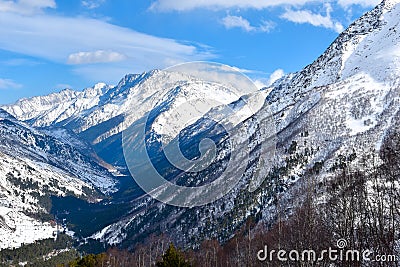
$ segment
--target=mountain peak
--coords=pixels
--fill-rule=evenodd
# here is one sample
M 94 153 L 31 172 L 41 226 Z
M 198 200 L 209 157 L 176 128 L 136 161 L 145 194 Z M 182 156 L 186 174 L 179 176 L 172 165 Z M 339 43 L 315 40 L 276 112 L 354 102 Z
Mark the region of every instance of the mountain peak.
M 140 80 L 143 80 L 160 72 L 162 70 L 154 69 L 153 70 L 145 72 L 143 72 L 140 74 L 128 74 L 123 77 L 125 78 L 122 78 L 116 87 L 121 88 L 121 87 L 125 87 L 130 84 L 133 83 L 137 83 L 139 79 Z
M 92 87 L 86 88 L 83 92 L 84 97 L 87 98 L 92 98 L 103 95 L 104 94 L 112 87 L 104 83 L 97 83 Z
M 400 45 L 400 31 L 397 31 L 400 14 L 400 0 L 385 0 L 354 22 L 344 31 L 335 40 L 319 58 L 299 72 L 287 76 L 278 83 L 270 96 L 272 98 L 280 95 L 279 91 L 283 88 L 301 93 L 316 87 L 326 86 L 335 83 L 339 81 L 343 81 L 358 73 L 362 73 L 371 77 L 374 81 L 381 82 L 386 80 L 390 80 L 394 77 L 400 76 L 400 51 L 398 48 Z M 286 88 L 286 84 L 291 84 L 291 88 Z

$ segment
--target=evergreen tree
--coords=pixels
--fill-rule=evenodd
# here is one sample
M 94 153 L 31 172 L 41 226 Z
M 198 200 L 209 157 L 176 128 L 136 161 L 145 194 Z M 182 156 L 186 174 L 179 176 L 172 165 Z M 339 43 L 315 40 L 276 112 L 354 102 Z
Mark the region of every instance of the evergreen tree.
M 169 247 L 165 253 L 162 257 L 162 261 L 156 263 L 158 264 L 155 264 L 159 267 L 189 267 L 191 266 L 185 259 L 181 251 L 179 250 L 171 243 Z

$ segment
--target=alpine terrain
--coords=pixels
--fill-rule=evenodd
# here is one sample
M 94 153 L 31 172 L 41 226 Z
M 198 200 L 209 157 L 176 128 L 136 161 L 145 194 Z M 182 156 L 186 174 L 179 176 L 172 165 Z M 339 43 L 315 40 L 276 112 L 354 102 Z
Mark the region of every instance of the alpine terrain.
M 115 86 L 100 83 L 81 91 L 65 90 L 45 96 L 22 99 L 13 104 L 0 107 L 0 234 L 0 248 L 12 248 L 53 236 L 62 227 L 77 240 L 77 246 L 115 246 L 132 249 L 152 235 L 168 234 L 175 243 L 184 248 L 197 248 L 204 240 L 215 239 L 222 243 L 230 241 L 251 218 L 257 230 L 261 225 L 271 228 L 279 220 L 290 218 L 306 200 L 308 192 L 313 190 L 315 205 L 325 205 L 330 199 L 329 185 L 335 182 L 340 171 L 356 171 L 368 176 L 382 166 L 390 165 L 399 170 L 398 161 L 387 161 L 382 155 L 387 148 L 398 146 L 400 111 L 400 0 L 385 0 L 353 23 L 338 37 L 318 59 L 298 72 L 289 74 L 256 93 L 239 98 L 218 84 L 209 83 L 176 71 L 155 70 L 141 74 L 127 75 Z M 124 135 L 131 126 L 146 125 L 146 148 L 157 171 L 167 179 L 179 185 L 200 186 L 216 180 L 227 167 L 233 154 L 229 135 L 218 125 L 227 118 L 222 107 L 215 104 L 208 113 L 222 119 L 209 121 L 206 115 L 186 125 L 174 125 L 174 107 L 191 100 L 207 98 L 210 94 L 222 105 L 226 105 L 239 112 L 244 109 L 243 100 L 253 97 L 262 101 L 263 105 L 240 119 L 247 132 L 236 132 L 241 142 L 235 149 L 249 148 L 249 157 L 234 159 L 242 164 L 243 174 L 233 189 L 221 198 L 206 205 L 183 207 L 172 206 L 158 201 L 142 191 L 132 178 L 123 148 Z M 198 172 L 182 172 L 170 164 L 160 141 L 170 142 L 177 137 L 181 140 L 180 149 L 187 158 L 196 159 L 201 155 L 197 148 L 203 138 L 211 138 L 216 145 L 216 156 L 207 168 Z M 266 152 L 262 144 L 271 144 L 272 139 L 274 152 L 268 156 L 268 163 L 260 160 Z M 162 131 L 163 125 L 170 125 L 178 137 Z M 365 186 L 372 195 L 375 189 L 374 183 L 366 181 Z M 274 127 L 263 129 L 264 121 L 274 121 Z M 399 188 L 399 176 L 395 175 L 394 187 Z M 129 145 L 132 150 L 139 140 L 133 139 Z M 395 228 L 397 245 L 399 228 Z M 388 181 L 380 180 L 382 186 Z M 254 184 L 255 175 L 259 180 Z

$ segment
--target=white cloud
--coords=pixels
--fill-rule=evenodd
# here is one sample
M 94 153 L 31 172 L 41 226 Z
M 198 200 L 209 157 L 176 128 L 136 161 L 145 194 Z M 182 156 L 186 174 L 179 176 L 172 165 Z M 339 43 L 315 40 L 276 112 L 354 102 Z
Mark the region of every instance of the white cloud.
M 233 16 L 229 15 L 222 19 L 222 23 L 227 29 L 236 28 L 240 28 L 248 32 L 253 31 L 257 30 L 256 29 L 255 27 L 251 26 L 249 21 L 245 19 L 240 16 Z
M 335 31 L 339 33 L 345 29 L 342 23 L 331 18 L 329 10 L 326 15 L 316 14 L 308 10 L 298 10 L 309 4 L 330 6 L 330 4 L 340 7 L 347 10 L 352 6 L 372 7 L 377 5 L 382 0 L 334 0 L 326 1 L 304 0 L 193 0 L 189 1 L 185 0 L 155 0 L 149 7 L 150 10 L 164 12 L 174 11 L 185 12 L 197 9 L 224 10 L 229 9 L 255 9 L 260 10 L 275 7 L 283 7 L 288 10 L 281 17 L 296 23 L 308 23 L 315 26 L 324 27 Z M 275 23 L 266 21 L 258 26 L 252 25 L 249 21 L 242 17 L 238 16 L 227 16 L 222 21 L 226 28 L 241 28 L 248 32 L 255 31 L 268 32 L 275 28 Z
M 258 79 L 254 81 L 254 83 L 257 88 L 257 89 L 261 89 L 267 87 L 268 87 L 268 85 L 266 81 L 264 80 L 266 79 Z
M 280 69 L 278 69 L 274 71 L 270 76 L 268 80 L 267 86 L 268 84 L 268 86 L 273 84 L 276 81 L 283 77 L 285 74 L 284 70 Z
M 120 53 L 111 51 L 97 50 L 99 51 L 87 52 L 81 52 L 70 54 L 67 61 L 70 64 L 87 64 L 98 63 L 117 62 L 125 60 L 127 57 Z
M 315 14 L 308 10 L 301 10 L 297 11 L 291 10 L 287 10 L 283 15 L 282 13 L 281 18 L 285 19 L 292 22 L 301 24 L 306 23 L 310 24 L 314 26 L 328 28 L 326 29 L 331 29 L 339 33 L 343 31 L 344 29 L 343 25 L 339 22 L 335 21 L 331 18 L 330 13 L 332 9 L 330 5 L 326 3 L 326 15 L 324 16 L 320 14 Z
M 83 0 L 81 3 L 81 5 L 89 9 L 95 9 L 99 7 L 106 2 L 104 1 L 106 0 Z
M 193 44 L 184 44 L 172 39 L 162 38 L 142 33 L 97 19 L 92 19 L 81 17 L 66 17 L 43 14 L 39 16 L 27 16 L 10 12 L 0 13 L 0 36 L 7 36 L 7 38 L 0 38 L 0 49 L 14 52 L 59 63 L 75 63 L 112 62 L 101 66 L 95 65 L 83 68 L 74 67 L 78 72 L 82 71 L 83 75 L 90 75 L 89 79 L 96 79 L 110 81 L 109 77 L 113 75 L 111 81 L 129 72 L 146 70 L 166 67 L 168 62 L 180 62 L 198 60 L 205 60 L 215 57 L 207 47 Z M 122 54 L 126 57 L 125 61 L 115 62 L 122 59 Z M 113 51 L 111 52 L 97 52 L 99 51 Z M 119 71 L 117 75 L 115 69 Z
M 252 32 L 256 31 L 263 32 L 268 32 L 272 30 L 275 26 L 276 25 L 272 22 L 268 21 L 262 21 L 261 25 L 257 27 L 256 26 L 252 26 L 248 20 L 240 16 L 236 16 L 228 15 L 222 19 L 221 22 L 227 29 L 238 28 L 240 28 L 247 32 Z
M 232 69 L 238 72 L 240 72 L 244 74 L 249 73 L 253 73 L 254 71 L 248 69 L 238 68 L 240 67 L 226 65 L 227 67 Z
M 264 32 L 269 32 L 275 28 L 276 27 L 276 23 L 275 23 L 271 21 L 269 21 L 263 20 L 260 26 L 258 27 L 259 31 Z
M 272 84 L 284 76 L 285 74 L 284 70 L 280 69 L 277 69 L 271 74 L 269 78 L 260 78 L 255 80 L 254 83 L 258 89 L 260 89 L 271 86 Z
M 9 0 L 0 0 L 0 12 L 10 12 L 27 15 L 31 15 L 33 14 L 40 13 L 43 9 L 50 8 L 55 8 L 56 4 L 54 0 L 17 0 L 13 1 Z
M 27 66 L 36 66 L 42 64 L 39 62 L 34 60 L 23 58 L 12 58 L 14 59 L 9 59 L 0 61 L 0 64 L 8 67 Z
M 163 11 L 169 11 L 173 10 L 178 11 L 185 11 L 192 10 L 198 8 L 220 9 L 233 8 L 250 8 L 261 9 L 269 7 L 284 5 L 303 5 L 307 3 L 316 2 L 313 0 L 189 0 L 158 0 L 153 2 L 150 9 L 154 10 Z
M 22 87 L 22 85 L 17 83 L 12 80 L 8 79 L 4 79 L 0 78 L 0 89 L 17 89 Z

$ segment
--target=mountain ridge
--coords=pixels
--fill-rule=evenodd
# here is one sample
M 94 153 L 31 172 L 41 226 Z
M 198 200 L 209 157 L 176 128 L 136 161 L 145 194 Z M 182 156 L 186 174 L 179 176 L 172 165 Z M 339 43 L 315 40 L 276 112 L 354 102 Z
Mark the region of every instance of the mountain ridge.
M 319 171 L 315 182 L 329 180 L 332 175 L 329 171 L 341 156 L 346 155 L 352 159 L 351 164 L 366 172 L 361 161 L 368 152 L 377 155 L 388 130 L 396 126 L 395 116 L 399 113 L 399 92 L 400 70 L 397 66 L 397 51 L 392 51 L 391 47 L 398 47 L 400 43 L 399 32 L 393 30 L 399 22 L 400 6 L 397 1 L 385 1 L 351 25 L 348 30 L 344 31 L 318 59 L 298 73 L 290 74 L 273 84 L 271 93 L 267 96 L 265 107 L 271 109 L 277 124 L 277 153 L 276 168 L 286 170 L 279 175 L 280 185 L 274 185 L 274 180 L 266 182 L 274 176 L 274 170 L 261 170 L 262 175 L 267 177 L 260 190 L 256 190 L 254 196 L 246 193 L 251 174 L 247 173 L 235 189 L 223 198 L 210 205 L 192 210 L 173 208 L 146 198 L 132 204 L 133 210 L 125 218 L 95 234 L 91 237 L 113 244 L 154 231 L 154 227 L 160 227 L 164 231 L 178 237 L 176 241 L 184 246 L 198 244 L 199 240 L 194 236 L 202 236 L 206 238 L 216 238 L 221 241 L 227 240 L 250 216 L 261 219 L 267 225 L 277 218 L 275 200 L 278 194 L 284 203 L 292 203 L 291 194 L 297 188 L 296 183 L 302 180 L 307 173 Z M 157 209 L 160 217 L 169 220 L 154 222 L 143 231 L 142 225 L 150 221 Z M 262 109 L 251 118 L 263 119 L 268 117 L 270 113 Z M 374 54 L 374 48 L 390 52 L 382 59 Z M 382 64 L 364 64 L 365 57 Z M 288 154 L 293 149 L 298 157 Z M 156 208 L 143 211 L 143 206 Z M 238 203 L 248 203 L 238 209 Z M 226 225 L 227 217 L 230 222 L 230 226 Z M 386 40 L 380 37 L 385 34 Z M 255 128 L 250 133 L 257 132 Z M 264 134 L 263 139 L 269 139 Z M 391 75 L 386 76 L 385 71 Z
M 221 242 L 233 237 L 248 218 L 256 218 L 256 223 L 272 224 L 277 217 L 277 204 L 282 205 L 288 217 L 301 197 L 294 193 L 305 179 L 312 177 L 317 184 L 327 182 L 334 174 L 330 171 L 341 157 L 351 158 L 349 164 L 362 171 L 367 171 L 368 161 L 361 162 L 369 152 L 375 160 L 388 133 L 397 126 L 399 113 L 400 55 L 400 33 L 399 29 L 400 5 L 398 0 L 385 0 L 375 8 L 350 25 L 328 48 L 322 55 L 301 71 L 287 75 L 270 86 L 263 107 L 242 121 L 248 131 L 242 142 L 248 141 L 251 151 L 244 175 L 235 188 L 222 198 L 211 204 L 190 208 L 173 207 L 156 201 L 146 194 L 126 201 L 126 213 L 104 227 L 87 232 L 84 240 L 98 240 L 107 244 L 130 247 L 152 233 L 167 233 L 174 237 L 178 243 L 184 246 L 193 246 L 208 238 L 216 238 Z M 90 88 L 87 94 L 63 90 L 60 94 L 70 101 L 59 110 L 46 97 L 42 98 L 45 108 L 38 108 L 38 112 L 24 114 L 23 108 L 17 109 L 24 102 L 28 111 L 39 99 L 24 100 L 15 104 L 1 107 L 34 129 L 53 132 L 63 127 L 64 143 L 69 143 L 72 147 L 77 145 L 69 136 L 81 138 L 101 157 L 116 168 L 123 166 L 121 133 L 126 129 L 126 124 L 143 120 L 154 106 L 164 111 L 156 114 L 161 120 L 155 122 L 152 128 L 155 138 L 164 133 L 157 129 L 169 120 L 162 120 L 162 115 L 168 116 L 169 108 L 182 101 L 190 101 L 188 94 L 204 97 L 195 85 L 199 81 L 183 74 L 155 70 L 139 74 L 127 75 L 114 87 L 103 84 Z M 224 169 L 229 159 L 229 146 L 224 136 L 218 140 L 219 153 L 209 169 L 199 174 L 179 174 L 170 179 L 181 185 L 198 186 L 216 178 Z M 276 134 L 276 152 L 272 167 L 258 170 L 263 179 L 258 187 L 251 193 L 248 189 L 263 151 L 260 144 L 270 139 Z M 183 152 L 187 152 L 197 145 L 197 141 L 215 131 L 214 125 L 200 120 L 185 128 L 177 128 L 184 138 L 195 141 L 183 143 Z M 276 133 L 260 128 L 256 121 L 268 120 L 272 116 L 276 124 Z M 127 121 L 124 112 L 135 107 L 134 117 Z M 238 100 L 227 97 L 225 102 L 240 104 Z M 164 158 L 160 157 L 157 162 L 163 167 L 167 165 Z M 226 97 L 215 87 L 213 92 L 219 97 Z M 112 199 L 103 205 L 111 205 L 119 199 Z M 79 103 L 71 99 L 75 98 L 83 101 Z M 61 102 L 55 93 L 54 98 Z M 213 112 L 219 111 L 217 106 Z

